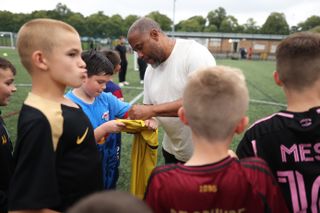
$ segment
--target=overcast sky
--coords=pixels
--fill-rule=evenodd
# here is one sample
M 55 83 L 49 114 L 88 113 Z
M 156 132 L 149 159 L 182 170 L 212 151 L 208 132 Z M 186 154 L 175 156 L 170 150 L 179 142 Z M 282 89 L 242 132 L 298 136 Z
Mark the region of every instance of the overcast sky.
M 86 16 L 90 15 L 99 11 L 103 11 L 105 15 L 112 16 L 110 15 L 119 14 L 124 18 L 128 15 L 134 15 L 143 16 L 153 11 L 157 11 L 168 16 L 172 21 L 174 16 L 174 20 L 176 24 L 180 21 L 196 15 L 200 15 L 206 17 L 209 11 L 222 7 L 226 10 L 227 15 L 232 15 L 238 20 L 239 24 L 244 24 L 249 18 L 253 18 L 260 27 L 264 23 L 271 12 L 280 12 L 285 14 L 287 22 L 291 26 L 295 25 L 313 15 L 320 15 L 320 0 L 233 0 L 175 0 L 175 14 L 174 11 L 174 0 L 0 0 L 0 10 L 6 10 L 15 13 L 29 13 L 35 10 L 53 10 L 59 2 L 64 4 L 74 12 L 79 12 Z

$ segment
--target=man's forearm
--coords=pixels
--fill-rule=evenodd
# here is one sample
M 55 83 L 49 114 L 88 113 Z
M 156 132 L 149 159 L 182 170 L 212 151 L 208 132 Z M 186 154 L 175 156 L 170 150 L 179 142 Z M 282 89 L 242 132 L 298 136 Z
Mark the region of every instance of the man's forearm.
M 171 102 L 160 104 L 154 105 L 152 106 L 152 110 L 154 114 L 154 117 L 177 117 L 178 115 L 178 111 L 179 109 L 182 105 L 182 99 L 179 99 L 179 100 Z

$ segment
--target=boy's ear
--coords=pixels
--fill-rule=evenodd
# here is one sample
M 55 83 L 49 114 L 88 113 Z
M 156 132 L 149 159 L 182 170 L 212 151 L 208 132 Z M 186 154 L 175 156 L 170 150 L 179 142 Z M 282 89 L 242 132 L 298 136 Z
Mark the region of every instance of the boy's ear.
M 187 119 L 185 115 L 185 111 L 183 107 L 180 107 L 178 111 L 178 115 L 182 123 L 185 123 L 183 124 L 188 125 L 188 123 Z
M 44 57 L 43 52 L 39 51 L 35 51 L 32 55 L 32 60 L 34 65 L 38 68 L 42 70 L 46 70 L 47 69 L 47 65 L 46 60 Z
M 282 86 L 283 84 L 284 83 L 280 80 L 279 75 L 280 74 L 276 71 L 273 72 L 273 77 L 275 82 L 278 86 Z
M 247 124 L 248 126 L 249 120 L 248 116 L 246 116 L 242 118 L 239 122 L 237 126 L 236 125 L 235 133 L 239 134 L 243 132 L 246 128 Z

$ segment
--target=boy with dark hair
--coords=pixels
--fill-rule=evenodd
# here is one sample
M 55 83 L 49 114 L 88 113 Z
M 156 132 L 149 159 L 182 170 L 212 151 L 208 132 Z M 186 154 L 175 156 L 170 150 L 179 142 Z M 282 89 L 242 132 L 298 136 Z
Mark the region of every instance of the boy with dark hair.
M 79 106 L 63 96 L 67 86 L 79 87 L 86 76 L 85 64 L 81 57 L 82 48 L 79 34 L 73 27 L 61 21 L 50 19 L 34 19 L 24 24 L 19 30 L 17 40 L 17 49 L 22 63 L 31 76 L 32 82 L 32 88 L 21 109 L 18 122 L 18 134 L 13 156 L 15 165 L 15 169 L 9 186 L 9 210 L 13 212 L 63 212 L 74 203 L 89 194 L 103 189 L 102 184 L 101 165 L 91 123 Z
M 3 213 L 7 212 L 7 195 L 10 181 L 13 171 L 14 166 L 13 165 L 12 153 L 13 149 L 12 143 L 10 139 L 9 134 L 5 126 L 5 124 L 1 116 L 1 110 L 0 113 L 0 168 L 1 172 L 0 179 L 0 212 Z M 16 92 L 16 88 L 14 84 L 14 79 L 16 74 L 16 70 L 14 66 L 9 61 L 5 59 L 0 57 L 0 106 L 5 106 L 9 104 L 9 99 L 14 92 Z
M 216 66 L 218 67 L 209 67 L 191 74 L 185 88 L 183 95 L 183 104 L 178 113 L 182 122 L 191 127 L 194 151 L 190 159 L 184 164 L 179 163 L 159 167 L 154 170 L 150 178 L 145 197 L 147 204 L 156 212 L 257 212 L 287 212 L 286 206 L 281 193 L 266 163 L 258 158 L 252 158 L 240 161 L 230 156 L 228 150 L 235 133 L 241 133 L 249 121 L 245 114 L 248 107 L 249 96 L 244 77 L 240 71 L 229 67 Z
M 108 59 L 100 52 L 93 50 L 91 51 L 82 53 L 82 57 L 87 65 L 87 76 L 81 87 L 75 88 L 67 93 L 66 96 L 67 97 L 76 103 L 80 105 L 90 120 L 94 128 L 94 133 L 102 159 L 103 175 L 104 185 L 105 189 L 112 189 L 116 188 L 116 183 L 118 179 L 119 175 L 118 169 L 120 161 L 120 144 L 117 142 L 115 134 L 107 135 L 110 133 L 118 133 L 126 126 L 121 122 L 114 120 L 117 118 L 127 118 L 127 112 L 131 107 L 131 105 L 118 99 L 110 93 L 103 92 L 106 86 L 106 83 L 109 82 L 112 77 L 114 71 L 114 67 Z
M 274 74 L 275 83 L 282 88 L 287 99 L 287 109 L 257 121 L 247 130 L 237 149 L 237 153 L 240 158 L 251 156 L 257 156 L 262 158 L 267 161 L 282 190 L 286 200 L 287 204 L 292 212 L 320 212 L 319 196 L 320 166 L 319 162 L 320 158 L 320 98 L 319 94 L 320 88 L 320 35 L 316 33 L 303 32 L 290 35 L 279 44 L 276 51 L 276 70 Z
M 116 51 L 108 50 L 105 50 L 101 51 L 109 60 L 113 65 L 114 66 L 113 75 L 120 72 L 121 66 L 121 60 L 118 52 Z M 114 83 L 112 79 L 106 84 L 106 89 L 105 87 L 104 92 L 110 92 L 119 99 L 119 100 L 124 101 L 124 99 L 123 94 L 121 89 L 118 85 Z

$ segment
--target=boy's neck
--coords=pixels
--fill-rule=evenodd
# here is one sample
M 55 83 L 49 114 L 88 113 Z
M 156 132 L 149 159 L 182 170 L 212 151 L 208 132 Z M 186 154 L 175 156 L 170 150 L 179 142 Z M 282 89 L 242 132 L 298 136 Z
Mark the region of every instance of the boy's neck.
M 217 162 L 225 158 L 229 155 L 228 151 L 230 142 L 228 140 L 224 141 L 209 141 L 202 138 L 198 138 L 194 136 L 193 137 L 194 145 L 194 149 L 192 157 L 185 163 L 185 165 L 190 166 L 196 166 L 209 164 Z
M 313 87 L 313 88 L 308 89 L 301 92 L 292 91 L 284 90 L 286 95 L 287 101 L 287 110 L 293 112 L 303 112 L 307 111 L 311 108 L 318 106 L 320 106 L 320 94 L 319 90 Z
M 78 88 L 76 88 L 71 91 L 75 94 L 73 95 L 75 95 L 79 98 L 86 103 L 90 104 L 94 102 L 95 98 L 95 97 L 90 96 L 80 87 Z
M 42 83 L 37 83 L 33 81 L 32 84 L 31 92 L 36 95 L 41 97 L 45 99 L 51 100 L 56 102 L 63 103 L 65 98 L 64 99 L 64 94 L 66 87 L 61 85 L 61 86 L 54 85 L 50 85 L 50 83 L 48 83 L 45 85 Z

